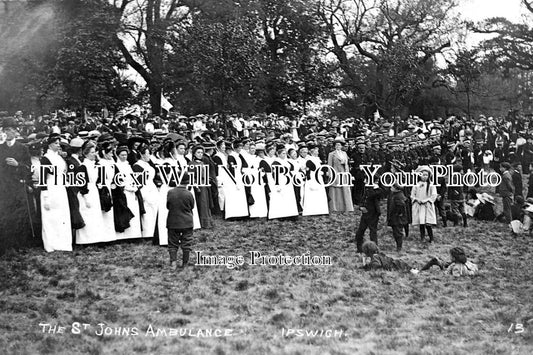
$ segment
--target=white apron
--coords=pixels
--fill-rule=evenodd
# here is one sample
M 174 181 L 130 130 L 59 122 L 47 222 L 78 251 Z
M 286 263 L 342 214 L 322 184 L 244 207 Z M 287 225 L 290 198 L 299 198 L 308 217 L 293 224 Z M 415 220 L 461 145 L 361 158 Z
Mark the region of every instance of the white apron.
M 114 216 L 113 207 L 107 212 L 101 210 L 103 227 L 103 233 L 112 236 L 112 240 L 116 240 L 116 233 L 114 223 Z M 105 178 L 103 182 L 100 182 L 104 185 L 109 189 L 111 195 L 111 186 L 113 182 L 114 170 L 115 163 L 113 160 L 99 159 L 98 165 L 105 167 Z
M 62 177 L 66 172 L 66 163 L 63 158 L 56 153 L 49 150 L 44 156 L 48 159 L 53 166 L 57 167 L 57 184 L 55 184 L 54 174 L 48 174 L 46 181 L 47 189 L 41 192 L 42 220 L 42 236 L 44 247 L 47 252 L 58 251 L 72 251 L 72 234 L 70 218 L 70 211 L 66 189 L 63 184 Z M 46 201 L 49 205 L 49 211 L 44 208 Z
M 249 215 L 248 206 L 244 186 L 242 182 L 241 165 L 240 157 L 234 152 L 231 153 L 237 162 L 237 166 L 234 168 L 235 182 L 234 182 L 225 170 L 219 168 L 219 173 L 221 173 L 223 183 L 225 199 L 225 219 L 236 217 L 244 217 Z
M 155 169 L 147 162 L 140 160 L 135 163 L 143 169 L 143 171 L 147 172 L 144 186 L 141 189 L 145 212 L 142 216 L 141 220 L 142 222 L 142 234 L 143 238 L 153 238 L 156 226 L 156 222 L 160 201 L 159 202 L 160 194 L 154 182 L 155 173 Z
M 311 171 L 310 179 L 305 182 L 303 198 L 303 216 L 329 214 L 328 200 L 322 177 L 318 175 L 318 182 L 315 177 L 315 171 Z M 317 169 L 321 166 L 320 158 L 309 156 L 308 160 L 312 161 Z
M 98 177 L 98 173 L 96 169 L 95 162 L 88 159 L 85 159 L 82 164 L 87 170 L 88 179 L 87 184 L 88 193 L 82 196 L 81 192 L 77 194 L 79 203 L 79 211 L 85 223 L 85 227 L 76 230 L 76 244 L 89 244 L 101 242 L 107 242 L 116 240 L 115 233 L 110 234 L 104 227 L 99 195 L 96 183 Z M 89 203 L 89 207 L 87 207 L 87 202 Z
M 126 162 L 122 162 L 118 161 L 116 165 L 120 172 L 125 175 L 124 180 L 124 193 L 126 197 L 128 207 L 134 216 L 130 221 L 130 227 L 121 233 L 117 232 L 116 234 L 117 240 L 125 239 L 129 239 L 142 238 L 140 219 L 139 203 L 137 198 L 135 192 L 137 188 L 134 184 L 133 178 L 131 176 L 133 172 L 130 165 L 126 160 Z
M 286 180 L 285 176 L 280 176 L 278 185 L 275 185 L 275 181 L 271 174 L 269 174 L 270 196 L 270 207 L 268 215 L 269 219 L 298 216 L 298 212 L 294 190 L 292 183 L 284 184 Z M 291 168 L 286 160 L 278 159 L 274 159 L 289 170 Z M 272 165 L 272 169 L 274 172 L 274 165 Z

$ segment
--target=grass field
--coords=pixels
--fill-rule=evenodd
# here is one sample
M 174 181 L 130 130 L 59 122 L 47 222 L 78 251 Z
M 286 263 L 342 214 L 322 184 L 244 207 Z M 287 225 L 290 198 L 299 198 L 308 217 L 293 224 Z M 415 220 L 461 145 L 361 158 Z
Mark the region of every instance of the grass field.
M 195 249 L 213 255 L 247 255 L 251 249 L 267 254 L 297 255 L 310 251 L 311 255 L 331 255 L 333 266 L 255 266 L 247 265 L 231 270 L 223 266 L 197 266 L 173 273 L 169 271 L 167 250 L 147 242 L 83 248 L 71 253 L 47 253 L 37 248 L 0 257 L 0 346 L 2 353 L 12 354 L 59 353 L 65 354 L 136 353 L 169 354 L 265 354 L 533 354 L 533 239 L 527 236 L 514 237 L 503 224 L 470 221 L 469 228 L 451 227 L 436 229 L 436 242 L 431 245 L 421 243 L 417 230 L 406 240 L 402 254 L 396 253 L 390 230 L 381 217 L 379 235 L 381 248 L 389 255 L 420 265 L 434 255 L 447 259 L 450 246 L 463 246 L 482 271 L 476 277 L 454 278 L 436 269 L 417 275 L 394 272 L 365 272 L 360 269 L 353 242 L 354 232 L 359 216 L 352 214 L 335 214 L 328 217 L 302 218 L 298 221 L 253 221 L 231 222 L 216 220 L 215 231 L 195 231 Z M 230 337 L 165 336 L 146 332 L 151 324 L 153 330 L 192 329 L 196 336 L 198 330 L 209 328 L 233 329 Z M 341 337 L 305 337 L 285 334 L 288 328 L 344 331 Z M 130 331 L 130 335 L 97 335 L 100 331 L 99 322 L 123 332 Z M 43 331 L 42 323 L 65 327 L 63 333 Z M 78 331 L 75 322 L 90 324 Z

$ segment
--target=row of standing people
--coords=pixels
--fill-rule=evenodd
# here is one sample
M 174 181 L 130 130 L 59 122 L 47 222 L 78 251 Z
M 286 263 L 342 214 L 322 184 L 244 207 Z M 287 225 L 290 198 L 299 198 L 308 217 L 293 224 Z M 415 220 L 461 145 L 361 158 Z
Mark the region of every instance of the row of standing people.
M 322 164 L 318 155 L 318 147 L 312 144 L 306 147 L 306 153 L 299 156 L 294 149 L 288 149 L 282 145 L 250 147 L 249 142 L 236 142 L 232 145 L 223 141 L 218 143 L 216 155 L 211 147 L 195 146 L 186 158 L 186 143 L 167 141 L 158 152 L 152 152 L 149 146 L 141 143 L 130 150 L 124 146 L 115 147 L 111 142 L 96 143 L 92 141 L 72 140 L 70 155 L 65 157 L 61 149 L 59 135 L 51 134 L 45 143 L 46 152 L 39 161 L 33 161 L 34 180 L 42 179 L 45 183 L 34 196 L 34 203 L 39 211 L 45 250 L 72 250 L 72 244 L 91 244 L 118 240 L 156 237 L 159 245 L 166 245 L 168 241 L 166 226 L 168 182 L 161 175 L 160 166 L 186 170 L 194 175 L 200 172 L 194 166 L 209 167 L 208 185 L 189 187 L 196 199 L 194 214 L 194 229 L 213 227 L 212 214 L 221 212 L 226 219 L 248 217 L 257 218 L 266 217 L 270 219 L 290 217 L 328 214 L 330 210 L 353 210 L 348 187 L 339 186 L 338 180 L 329 188 L 330 197 L 329 202 L 324 182 L 327 170 L 317 172 Z M 330 163 L 335 170 L 348 171 L 347 156 L 340 148 L 330 154 Z M 83 185 L 72 186 L 72 179 L 81 174 Z M 136 180 L 134 173 L 146 175 L 141 186 Z M 69 177 L 66 181 L 61 182 L 63 176 Z M 38 172 L 44 172 L 43 176 L 38 176 Z M 132 153 L 137 157 L 132 161 Z M 39 170 L 39 165 L 47 167 Z M 245 182 L 252 182 L 249 187 Z

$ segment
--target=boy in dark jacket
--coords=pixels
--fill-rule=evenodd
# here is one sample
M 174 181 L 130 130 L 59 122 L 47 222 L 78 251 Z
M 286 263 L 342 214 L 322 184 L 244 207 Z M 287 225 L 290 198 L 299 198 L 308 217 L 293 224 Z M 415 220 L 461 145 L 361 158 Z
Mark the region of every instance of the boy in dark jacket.
M 168 247 L 170 256 L 171 270 L 177 270 L 177 252 L 180 247 L 183 251 L 183 262 L 182 266 L 185 267 L 189 265 L 189 256 L 192 249 L 193 235 L 193 209 L 195 204 L 193 194 L 185 188 L 189 182 L 188 174 L 185 174 L 177 186 L 168 191 L 167 198 L 168 217 L 167 218 L 168 240 Z
M 459 223 L 459 216 L 461 216 L 463 223 L 463 227 L 467 227 L 467 217 L 465 211 L 464 204 L 465 200 L 464 193 L 464 186 L 449 186 L 448 189 L 448 198 L 450 202 L 451 206 L 451 212 L 454 224 L 456 227 Z M 463 169 L 461 165 L 457 164 L 453 166 L 453 173 L 462 173 Z
M 398 252 L 401 251 L 403 242 L 403 233 L 404 225 L 408 223 L 407 221 L 406 202 L 407 199 L 404 194 L 400 186 L 396 184 L 391 187 L 391 189 L 388 197 L 387 210 L 387 225 L 391 226 L 392 230 L 393 236 L 395 240 Z
M 357 247 L 357 252 L 362 254 L 362 247 L 364 240 L 364 235 L 367 228 L 370 230 L 370 240 L 378 244 L 377 232 L 380 213 L 379 200 L 381 196 L 382 190 L 380 187 L 374 186 L 366 186 L 364 192 L 360 207 L 362 213 L 358 228 L 355 236 Z

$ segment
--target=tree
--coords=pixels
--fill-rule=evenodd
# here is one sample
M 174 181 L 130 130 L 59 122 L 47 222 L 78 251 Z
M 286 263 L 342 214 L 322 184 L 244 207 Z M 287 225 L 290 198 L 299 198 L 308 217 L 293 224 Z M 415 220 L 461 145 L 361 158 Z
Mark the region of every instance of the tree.
M 197 5 L 193 1 L 181 0 L 147 0 L 143 1 L 123 0 L 112 0 L 115 11 L 115 15 L 121 19 L 122 24 L 121 29 L 114 38 L 127 63 L 145 79 L 149 94 L 151 107 L 154 114 L 160 114 L 161 106 L 161 97 L 165 79 L 167 55 L 167 47 L 171 32 L 178 30 L 185 25 L 191 12 Z
M 497 36 L 483 42 L 482 45 L 483 50 L 496 61 L 501 65 L 518 68 L 525 70 L 533 70 L 533 62 L 531 59 L 533 55 L 533 28 L 525 23 L 514 23 L 504 18 L 497 17 L 489 19 L 477 24 L 470 24 L 471 28 L 474 32 L 488 34 L 496 34 Z M 522 3 L 529 13 L 533 13 L 533 1 L 527 0 L 522 0 Z
M 313 101 L 328 88 L 330 80 L 330 72 L 325 61 L 327 38 L 315 8 L 315 1 L 291 0 L 257 0 L 255 4 L 262 38 L 264 42 L 263 74 L 260 78 L 262 87 L 264 111 L 287 115 L 294 113 L 293 106 L 299 105 L 305 113 L 307 104 Z
M 399 109 L 399 105 L 409 105 L 415 95 L 423 86 L 425 79 L 433 75 L 423 71 L 429 69 L 426 64 L 431 62 L 435 56 L 451 45 L 450 38 L 453 34 L 452 11 L 457 4 L 455 0 L 418 0 L 414 1 L 400 0 L 320 0 L 318 11 L 328 31 L 332 46 L 331 51 L 336 57 L 338 65 L 352 84 L 350 88 L 356 96 L 363 100 L 367 100 L 366 106 L 375 107 L 389 116 Z M 374 69 L 374 85 L 359 86 L 358 68 L 353 66 L 354 61 L 349 59 L 354 55 L 362 56 Z
M 118 110 L 131 97 L 132 83 L 121 79 L 118 70 L 126 67 L 112 39 L 117 31 L 119 23 L 109 12 L 110 6 L 103 0 L 41 0 L 29 2 L 9 15 L 11 20 L 0 38 L 0 48 L 5 55 L 0 74 L 0 78 L 3 84 L 0 90 L 0 106 L 13 110 L 20 109 L 42 113 L 55 109 L 67 107 L 75 109 L 91 108 L 98 109 L 105 107 L 111 110 Z
M 467 100 L 467 116 L 471 118 L 471 100 L 472 96 L 475 92 L 475 87 L 482 73 L 482 69 L 479 56 L 480 56 L 479 49 L 473 49 L 467 50 L 463 49 L 458 51 L 454 61 L 448 60 L 448 72 L 458 84 L 455 88 L 455 92 L 460 93 L 462 92 L 466 94 Z
M 66 103 L 70 108 L 99 110 L 105 107 L 113 111 L 117 111 L 122 107 L 126 105 L 131 97 L 133 83 L 122 79 L 118 71 L 127 67 L 113 39 L 118 30 L 120 23 L 110 13 L 109 6 L 106 1 L 98 0 L 63 0 L 57 14 L 63 24 L 59 29 L 59 44 L 60 48 L 57 52 L 57 59 L 54 69 L 54 75 L 62 84 L 67 95 Z
M 186 112 L 193 112 L 197 111 L 214 113 L 241 112 L 253 112 L 256 101 L 256 77 L 261 70 L 260 53 L 262 44 L 257 36 L 255 23 L 253 19 L 238 12 L 227 16 L 216 16 L 204 14 L 199 14 L 193 17 L 193 22 L 185 34 L 171 40 L 173 50 L 169 55 L 169 92 L 174 92 L 173 96 L 178 98 L 178 106 Z

